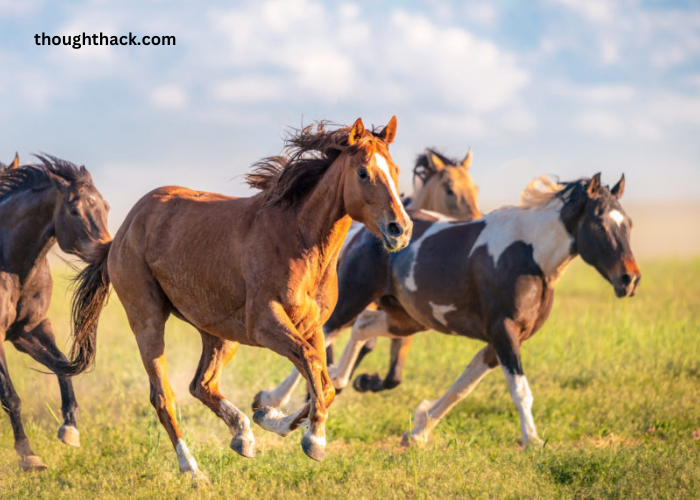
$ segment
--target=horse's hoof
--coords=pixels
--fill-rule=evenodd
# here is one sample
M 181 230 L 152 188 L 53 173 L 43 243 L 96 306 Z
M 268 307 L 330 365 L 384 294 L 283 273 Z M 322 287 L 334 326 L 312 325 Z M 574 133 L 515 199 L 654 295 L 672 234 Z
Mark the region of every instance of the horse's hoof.
M 245 439 L 241 437 L 233 437 L 230 444 L 230 448 L 237 453 L 242 456 L 246 458 L 253 458 L 255 455 L 255 444 L 254 440 L 250 439 Z
M 58 439 L 62 441 L 64 444 L 75 447 L 80 447 L 80 435 L 78 430 L 76 427 L 68 425 L 62 425 L 58 431 Z
M 544 441 L 539 438 L 540 437 L 535 436 L 534 437 L 530 437 L 525 443 L 523 446 L 524 451 L 525 450 L 537 450 L 541 449 L 544 445 Z
M 317 438 L 312 435 L 305 434 L 302 438 L 301 443 L 302 448 L 305 454 L 310 458 L 316 461 L 321 462 L 325 457 L 325 438 Z
M 376 385 L 376 382 L 380 382 L 379 376 L 377 373 L 373 374 L 363 373 L 354 379 L 353 383 L 353 387 L 356 391 L 361 392 L 367 392 L 373 390 L 373 386 Z
M 252 409 L 254 412 L 259 410 L 267 406 L 275 408 L 279 408 L 280 404 L 280 401 L 275 401 L 271 395 L 269 391 L 262 390 L 255 395 L 254 400 L 252 405 Z
M 194 471 L 190 471 L 191 475 L 192 485 L 193 488 L 207 487 L 211 486 L 211 482 L 205 474 L 199 470 Z
M 405 432 L 402 437 L 401 444 L 404 448 L 417 447 L 419 448 L 426 444 L 427 438 L 422 436 L 418 437 L 411 432 Z
M 273 408 L 268 406 L 263 406 L 255 410 L 252 417 L 254 422 L 263 428 L 263 424 L 268 417 L 273 411 Z
M 28 455 L 20 458 L 19 465 L 20 469 L 27 472 L 36 471 L 42 471 L 48 468 L 39 457 L 35 455 Z

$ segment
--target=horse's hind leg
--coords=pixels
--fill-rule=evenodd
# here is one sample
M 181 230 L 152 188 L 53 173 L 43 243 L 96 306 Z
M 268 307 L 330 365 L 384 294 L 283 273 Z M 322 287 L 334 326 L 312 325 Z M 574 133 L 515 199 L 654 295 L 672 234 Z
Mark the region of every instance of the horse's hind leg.
M 222 370 L 238 349 L 239 344 L 212 335 L 200 330 L 202 338 L 203 352 L 194 378 L 190 386 L 190 393 L 201 401 L 226 423 L 233 437 L 230 445 L 233 450 L 245 457 L 252 458 L 255 454 L 255 442 L 248 417 L 230 402 L 222 396 L 219 390 L 219 383 Z
M 19 464 L 20 468 L 27 471 L 36 470 L 43 470 L 47 468 L 38 456 L 34 454 L 31 448 L 30 443 L 25 433 L 21 417 L 21 401 L 10 379 L 5 357 L 4 346 L 0 341 L 0 402 L 3 408 L 9 415 L 14 436 L 15 444 L 15 448 L 20 458 Z
M 396 387 L 401 383 L 403 367 L 411 345 L 413 337 L 409 337 L 395 338 L 391 340 L 390 365 L 387 375 L 382 379 L 377 373 L 373 374 L 364 373 L 358 376 L 353 382 L 354 389 L 360 392 L 368 392 L 366 391 L 378 392 Z M 360 353 L 355 368 L 359 365 L 364 349 L 371 343 L 368 342 Z
M 444 395 L 434 402 L 424 401 L 420 404 L 414 413 L 416 426 L 408 433 L 404 434 L 402 443 L 405 447 L 411 444 L 421 445 L 426 443 L 432 430 L 443 416 L 453 407 L 462 400 L 473 390 L 483 377 L 499 364 L 491 347 L 487 346 L 477 353 L 462 374 Z
M 28 354 L 37 361 L 48 366 L 51 362 L 55 364 L 68 361 L 65 356 L 56 346 L 54 334 L 49 320 L 45 319 L 33 328 L 26 330 L 17 338 L 13 340 L 13 345 L 20 351 Z M 64 421 L 58 432 L 58 438 L 65 444 L 76 447 L 80 447 L 80 437 L 76 417 L 78 407 L 73 388 L 72 379 L 68 377 L 58 376 L 59 388 L 60 388 Z
M 176 451 L 181 472 L 191 474 L 193 480 L 207 481 L 205 476 L 201 473 L 184 440 L 176 421 L 175 397 L 168 380 L 164 340 L 164 326 L 172 307 L 161 288 L 147 267 L 134 259 L 126 265 L 122 263 L 115 264 L 129 271 L 123 274 L 116 272 L 110 261 L 110 275 L 113 285 L 126 312 L 132 330 L 135 336 L 143 363 L 150 381 L 150 400 Z

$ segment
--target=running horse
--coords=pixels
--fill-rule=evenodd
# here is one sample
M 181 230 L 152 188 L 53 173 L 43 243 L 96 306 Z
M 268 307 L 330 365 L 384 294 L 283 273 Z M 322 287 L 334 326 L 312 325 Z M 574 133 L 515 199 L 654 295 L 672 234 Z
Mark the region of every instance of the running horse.
M 462 161 L 450 159 L 434 149 L 429 148 L 417 157 L 413 172 L 413 194 L 402 201 L 408 209 L 421 209 L 447 215 L 459 220 L 472 220 L 482 217 L 477 201 L 478 189 L 468 172 L 474 156 L 470 148 Z M 377 391 L 395 387 L 400 384 L 402 369 L 412 341 L 412 337 L 404 337 L 391 339 L 390 366 L 387 376 L 383 379 L 376 374 L 371 376 L 365 375 L 356 381 L 355 388 L 363 392 L 367 390 Z M 301 374 L 294 368 L 289 376 L 275 389 L 261 391 L 255 395 L 253 406 L 254 410 L 264 406 L 279 408 L 289 402 L 295 388 L 301 379 Z M 346 254 L 360 255 L 367 244 L 366 238 L 355 237 L 362 233 L 362 225 L 356 224 L 349 233 L 339 259 L 340 266 Z M 329 365 L 333 363 L 333 347 L 338 334 L 344 328 L 353 324 L 355 320 L 362 321 L 363 312 L 344 325 L 324 325 L 327 345 L 327 361 Z M 376 337 L 365 344 L 359 354 L 355 366 L 376 346 Z M 377 309 L 377 304 L 373 302 L 366 307 L 371 311 Z M 366 256 L 371 259 L 379 256 L 372 252 Z M 383 253 L 379 258 L 384 259 Z
M 442 221 L 422 212 L 413 213 L 414 229 L 412 242 L 404 251 L 378 258 L 384 253 L 376 244 L 371 249 L 377 258 L 367 259 L 368 250 L 360 257 L 348 256 L 339 267 L 339 302 L 328 323 L 332 325 L 350 321 L 355 313 L 378 296 L 381 310 L 366 312 L 363 321 L 356 321 L 350 339 L 337 365 L 328 369 L 336 389 L 346 386 L 357 355 L 366 341 L 376 336 L 405 337 L 429 329 L 484 341 L 487 345 L 477 354 L 451 388 L 438 401 L 421 403 L 415 413 L 416 426 L 404 436 L 404 444 L 424 444 L 436 424 L 452 407 L 469 394 L 483 377 L 500 364 L 503 370 L 519 415 L 523 445 L 539 442 L 531 411 L 533 397 L 521 363 L 520 344 L 540 330 L 552 308 L 554 286 L 570 262 L 579 255 L 613 285 L 617 297 L 634 296 L 641 276 L 630 247 L 631 220 L 618 202 L 624 191 L 624 177 L 611 189 L 601 184 L 599 173 L 588 179 L 559 183 L 544 177 L 534 181 L 523 191 L 520 206 L 501 208 L 473 222 Z M 369 246 L 374 239 L 365 234 L 364 238 Z
M 46 316 L 52 294 L 52 282 L 47 255 L 56 242 L 63 251 L 87 260 L 96 247 L 110 239 L 107 229 L 108 206 L 93 184 L 91 176 L 86 169 L 48 155 L 37 156 L 41 163 L 20 166 L 18 157 L 8 166 L 0 171 L 0 399 L 3 409 L 9 414 L 20 468 L 24 470 L 44 470 L 46 466 L 39 456 L 35 454 L 25 433 L 21 416 L 21 402 L 9 375 L 2 341 L 10 341 L 17 350 L 28 354 L 37 361 L 58 374 L 64 421 L 58 432 L 58 438 L 67 445 L 80 446 L 76 415 L 78 409 L 71 379 L 59 373 L 68 366 L 68 361 L 57 347 L 50 320 Z
M 184 440 L 176 422 L 175 399 L 167 377 L 163 328 L 170 313 L 194 326 L 202 336 L 203 352 L 189 391 L 226 423 L 232 434 L 231 448 L 244 457 L 254 457 L 254 438 L 248 417 L 219 392 L 220 373 L 241 344 L 268 348 L 292 361 L 308 382 L 312 398 L 290 417 L 270 408 L 259 409 L 252 418 L 263 428 L 284 436 L 303 425 L 309 426 L 301 441 L 303 451 L 314 460 L 324 458 L 326 414 L 335 392 L 327 373 L 322 325 L 331 314 L 337 298 L 336 261 L 352 219 L 362 222 L 381 240 L 386 251 L 398 251 L 408 244 L 413 227 L 397 192 L 397 169 L 387 150 L 396 133 L 396 117 L 375 133 L 365 129 L 360 118 L 351 126 L 328 131 L 323 123 L 302 129 L 287 139 L 287 155 L 269 158 L 257 163 L 247 177 L 248 184 L 262 191 L 250 198 L 234 198 L 177 187 L 161 187 L 144 196 L 131 210 L 112 243 L 102 245 L 93 262 L 82 271 L 74 298 L 74 341 L 69 375 L 82 372 L 94 362 L 97 322 L 111 283 L 127 313 L 150 383 L 150 399 L 175 449 L 181 471 L 206 482 Z

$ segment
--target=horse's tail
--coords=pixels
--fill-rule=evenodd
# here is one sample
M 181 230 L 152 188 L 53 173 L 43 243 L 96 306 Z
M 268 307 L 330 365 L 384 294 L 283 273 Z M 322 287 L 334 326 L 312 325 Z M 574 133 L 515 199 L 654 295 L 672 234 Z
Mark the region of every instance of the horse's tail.
M 110 281 L 107 268 L 107 259 L 112 242 L 108 242 L 99 244 L 89 259 L 89 263 L 75 278 L 75 289 L 72 301 L 72 321 L 73 343 L 70 355 L 70 360 L 65 368 L 60 368 L 56 373 L 60 375 L 72 376 L 83 372 L 93 365 L 96 353 L 96 332 L 100 314 L 107 301 L 109 290 Z

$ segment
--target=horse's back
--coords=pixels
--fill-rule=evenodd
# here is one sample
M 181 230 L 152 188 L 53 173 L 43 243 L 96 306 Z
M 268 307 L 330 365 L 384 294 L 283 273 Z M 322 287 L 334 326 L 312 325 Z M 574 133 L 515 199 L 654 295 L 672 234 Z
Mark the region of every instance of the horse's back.
M 141 281 L 144 288 L 157 284 L 174 307 L 194 325 L 206 330 L 208 325 L 221 321 L 244 304 L 246 287 L 240 254 L 252 220 L 251 198 L 233 198 L 218 194 L 202 192 L 174 186 L 169 186 L 156 189 L 147 194 L 134 206 L 115 237 L 109 257 L 109 273 L 118 295 L 131 292 L 135 281 Z M 204 289 L 227 290 L 225 297 L 215 294 L 205 295 L 195 291 Z

